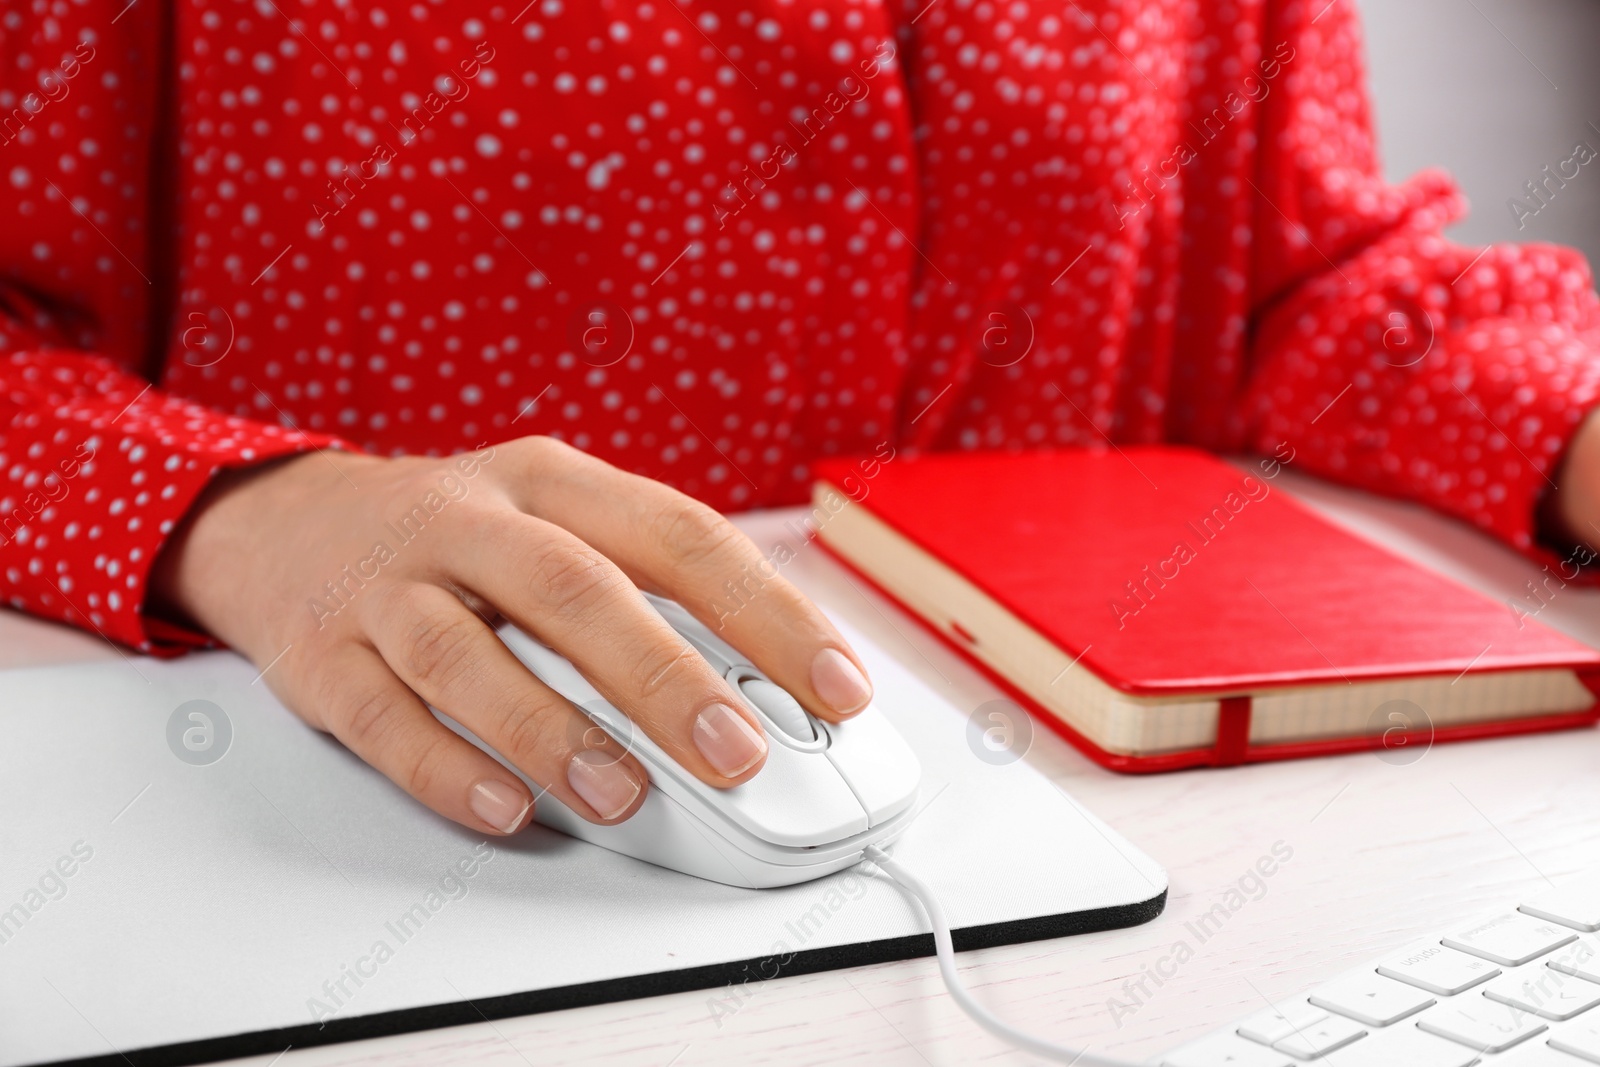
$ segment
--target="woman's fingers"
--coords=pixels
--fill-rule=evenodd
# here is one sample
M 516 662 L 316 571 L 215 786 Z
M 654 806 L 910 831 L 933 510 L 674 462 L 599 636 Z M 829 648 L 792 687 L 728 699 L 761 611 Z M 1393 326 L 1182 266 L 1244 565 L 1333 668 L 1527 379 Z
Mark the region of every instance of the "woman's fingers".
M 364 618 L 368 629 L 386 663 L 412 691 L 462 724 L 580 816 L 597 823 L 619 822 L 637 810 L 649 785 L 646 772 L 621 744 L 527 671 L 482 619 L 457 597 L 432 584 L 406 583 L 388 588 Z
M 864 709 L 873 694 L 863 665 L 827 618 L 765 558 L 749 538 L 712 509 L 660 483 L 622 471 L 602 461 L 554 442 L 543 442 L 521 459 L 537 477 L 538 491 L 517 502 L 532 513 L 571 532 L 617 564 L 638 586 L 675 599 L 726 641 L 735 646 L 814 714 L 836 722 Z
M 767 744 L 758 722 L 719 674 L 646 603 L 631 581 L 609 559 L 562 528 L 510 510 L 486 518 L 472 534 L 476 550 L 457 554 L 451 562 L 461 570 L 451 577 L 491 601 L 512 621 L 568 658 L 607 700 L 625 713 L 684 768 L 709 784 L 726 787 L 753 777 L 766 758 Z
M 290 680 L 290 686 L 307 685 L 309 699 L 292 702 L 313 708 L 320 724 L 357 755 L 432 810 L 469 828 L 507 835 L 525 826 L 535 801 L 523 783 L 493 759 L 443 726 L 373 650 L 352 642 L 342 642 L 315 666 L 315 678 Z
M 620 821 L 637 811 L 650 785 L 638 760 L 520 665 L 479 615 L 497 610 L 571 660 L 596 689 L 691 774 L 716 787 L 733 786 L 757 774 L 769 753 L 758 718 L 732 686 L 644 601 L 638 586 L 676 598 L 819 715 L 838 719 L 863 706 L 870 694 L 860 664 L 821 613 L 763 562 L 754 546 L 713 512 L 658 484 L 621 472 L 546 438 L 504 444 L 491 474 L 478 473 L 472 495 L 442 489 L 451 465 L 423 459 L 363 459 L 362 492 L 332 485 L 325 464 L 288 461 L 240 482 L 214 500 L 193 524 L 184 557 L 197 565 L 182 586 L 208 595 L 179 597 L 174 605 L 259 658 L 292 643 L 301 650 L 273 672 L 286 701 L 432 809 L 464 825 L 501 834 L 526 826 L 539 791 L 434 719 L 427 701 L 453 717 L 536 784 L 594 822 Z M 730 585 L 750 594 L 735 611 L 715 602 Z M 336 576 L 306 599 L 310 577 Z

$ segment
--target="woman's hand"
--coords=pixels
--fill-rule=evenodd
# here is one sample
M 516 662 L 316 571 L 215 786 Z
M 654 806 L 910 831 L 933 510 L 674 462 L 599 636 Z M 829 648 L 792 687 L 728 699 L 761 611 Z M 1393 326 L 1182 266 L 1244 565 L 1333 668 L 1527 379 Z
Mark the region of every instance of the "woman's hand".
M 1600 548 L 1600 410 L 1589 414 L 1573 436 L 1556 476 L 1558 488 L 1549 494 L 1543 512 L 1545 532 L 1556 539 Z
M 527 824 L 535 799 L 515 776 L 434 719 L 425 702 L 454 717 L 581 816 L 601 824 L 623 820 L 636 811 L 649 784 L 634 756 L 523 667 L 493 633 L 489 620 L 497 612 L 566 656 L 601 693 L 692 774 L 717 787 L 735 785 L 758 773 L 768 749 L 761 729 L 722 677 L 645 603 L 635 587 L 676 599 L 820 717 L 837 722 L 866 706 L 871 690 L 856 656 L 816 607 L 766 564 L 752 542 L 714 511 L 650 479 L 634 476 L 548 438 L 529 437 L 448 459 L 388 459 L 343 453 L 309 454 L 217 478 L 166 545 L 151 578 L 156 609 L 191 621 L 266 668 L 265 682 L 308 723 L 332 734 L 428 807 L 471 828 L 509 834 Z M 747 592 L 740 611 L 717 610 L 729 582 Z

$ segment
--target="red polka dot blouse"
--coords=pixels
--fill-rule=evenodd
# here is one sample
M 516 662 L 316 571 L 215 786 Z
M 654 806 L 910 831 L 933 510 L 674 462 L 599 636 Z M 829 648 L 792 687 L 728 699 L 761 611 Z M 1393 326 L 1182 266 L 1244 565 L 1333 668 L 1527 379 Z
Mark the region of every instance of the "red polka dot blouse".
M 1551 246 L 1460 248 L 1439 235 L 1466 208 L 1447 177 L 1430 171 L 1397 188 L 1380 180 L 1354 6 L 1349 0 L 1080 0 L 1076 2 L 652 0 L 640 3 L 269 0 L 21 0 L 0 19 L 0 595 L 13 606 L 154 650 L 181 636 L 140 613 L 151 560 L 214 471 L 317 446 L 439 455 L 522 434 L 546 433 L 731 510 L 801 501 L 815 457 L 896 449 L 1006 449 L 1169 440 L 1228 450 L 1292 451 L 1297 468 L 1439 507 L 1532 552 L 1535 504 L 1600 384 L 1600 304 L 1580 256 Z

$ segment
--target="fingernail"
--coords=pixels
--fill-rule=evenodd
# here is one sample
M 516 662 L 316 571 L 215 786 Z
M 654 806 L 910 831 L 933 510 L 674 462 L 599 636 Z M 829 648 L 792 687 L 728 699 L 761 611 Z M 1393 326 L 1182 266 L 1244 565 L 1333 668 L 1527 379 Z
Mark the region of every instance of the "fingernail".
M 812 664 L 811 679 L 816 693 L 827 706 L 838 714 L 849 714 L 863 709 L 873 696 L 871 686 L 858 667 L 844 654 L 833 648 L 825 648 L 816 655 Z
M 629 807 L 642 790 L 642 784 L 631 768 L 617 757 L 600 750 L 584 750 L 575 754 L 568 764 L 568 780 L 572 788 L 602 819 L 609 820 L 619 815 Z
M 475 815 L 487 825 L 503 833 L 511 833 L 520 827 L 533 802 L 523 791 L 504 782 L 495 780 L 484 780 L 474 786 L 469 795 L 469 806 Z
M 767 751 L 767 743 L 759 731 L 746 719 L 732 708 L 722 704 L 712 704 L 702 711 L 695 722 L 693 734 L 696 745 L 710 764 L 726 777 L 736 777 L 760 761 Z

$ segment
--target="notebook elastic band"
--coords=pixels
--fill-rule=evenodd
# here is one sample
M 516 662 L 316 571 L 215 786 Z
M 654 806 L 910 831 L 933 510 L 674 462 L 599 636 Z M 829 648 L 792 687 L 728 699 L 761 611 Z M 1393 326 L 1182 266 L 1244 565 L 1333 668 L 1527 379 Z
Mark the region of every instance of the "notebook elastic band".
M 1214 766 L 1234 766 L 1244 762 L 1248 750 L 1251 719 L 1251 696 L 1245 695 L 1220 698 L 1217 737 L 1213 760 Z

